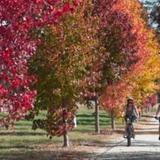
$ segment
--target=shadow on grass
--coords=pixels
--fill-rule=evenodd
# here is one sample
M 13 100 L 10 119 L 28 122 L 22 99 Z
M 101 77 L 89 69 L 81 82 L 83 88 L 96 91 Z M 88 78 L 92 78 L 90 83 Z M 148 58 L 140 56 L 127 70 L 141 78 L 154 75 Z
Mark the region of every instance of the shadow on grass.
M 94 118 L 95 117 L 94 113 L 90 113 L 92 114 L 77 114 L 77 117 L 83 117 L 81 118 L 87 117 L 85 118 L 89 117 L 93 117 Z M 110 119 L 110 117 L 106 116 L 108 115 L 100 114 L 100 117 Z
M 87 159 L 91 157 L 94 157 L 94 154 L 89 153 L 85 152 L 72 152 L 67 149 L 68 150 L 62 151 L 32 151 L 23 153 L 19 153 L 15 152 L 14 153 L 6 154 L 2 155 L 0 152 L 0 159 L 3 160 L 82 160 Z
M 33 147 L 26 145 L 11 145 L 7 146 L 0 146 L 0 150 L 3 149 L 8 149 L 6 150 L 11 149 L 35 149 Z
M 77 124 L 80 125 L 94 125 L 95 123 L 95 119 L 94 115 L 86 114 L 80 114 L 78 115 L 77 116 Z M 110 118 L 105 115 L 100 115 L 99 121 L 100 123 L 100 125 L 108 125 L 106 124 L 110 123 Z
M 107 139 L 105 143 L 105 141 L 95 140 L 91 141 L 93 142 L 81 142 L 81 145 L 84 146 L 99 147 L 105 147 L 106 149 L 106 150 L 110 148 L 114 147 L 118 145 L 118 143 L 121 143 L 121 140 L 120 142 L 114 141 L 107 141 Z
M 39 132 L 0 132 L 0 136 L 36 136 L 37 135 L 41 136 L 42 135 L 47 135 L 45 133 Z
M 83 124 L 79 124 L 78 127 L 73 129 L 72 132 L 87 133 L 93 133 L 94 135 L 95 131 L 95 124 L 91 124 L 93 125 L 89 124 L 88 126 L 88 124 L 84 127 L 83 128 L 84 125 Z M 110 129 L 111 124 L 110 123 L 106 124 L 105 122 L 105 125 L 100 124 L 101 128 L 102 131 L 108 128 Z
M 91 119 L 80 119 L 82 120 L 78 119 L 77 122 L 77 124 L 82 125 L 94 125 L 95 123 L 95 121 Z M 108 119 L 104 120 L 100 119 L 99 121 L 100 125 L 106 125 L 111 122 L 109 121 L 111 120 L 106 120 Z
M 32 127 L 32 123 L 16 123 L 17 128 L 18 126 L 22 127 L 20 126 L 25 127 L 30 127 L 31 128 Z M 27 121 L 26 120 L 26 122 L 27 122 Z
M 90 133 L 94 132 L 94 128 L 86 128 L 80 129 L 82 128 L 75 128 L 77 129 L 73 129 L 72 132 L 76 132 L 85 133 Z

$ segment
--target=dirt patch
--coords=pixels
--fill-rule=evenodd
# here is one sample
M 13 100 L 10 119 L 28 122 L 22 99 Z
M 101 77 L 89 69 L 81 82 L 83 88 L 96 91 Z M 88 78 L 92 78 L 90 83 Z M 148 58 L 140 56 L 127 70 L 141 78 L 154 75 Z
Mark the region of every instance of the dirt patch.
M 35 154 L 36 152 L 36 151 L 45 153 L 42 155 L 45 156 L 49 156 L 47 160 L 48 160 L 51 155 L 57 158 L 57 160 L 71 160 L 73 159 L 84 160 L 87 158 L 95 157 L 95 156 L 103 153 L 107 150 L 108 150 L 112 147 L 120 140 L 119 137 L 123 137 L 120 135 L 112 132 L 112 134 L 108 135 L 104 135 L 104 131 L 103 134 L 97 135 L 96 134 L 97 140 L 93 140 L 92 142 L 82 141 L 84 142 L 71 143 L 69 148 L 63 148 L 61 145 L 63 144 L 49 144 L 37 145 L 35 148 Z M 96 135 L 91 135 L 94 136 Z M 26 159 L 29 160 L 31 159 Z

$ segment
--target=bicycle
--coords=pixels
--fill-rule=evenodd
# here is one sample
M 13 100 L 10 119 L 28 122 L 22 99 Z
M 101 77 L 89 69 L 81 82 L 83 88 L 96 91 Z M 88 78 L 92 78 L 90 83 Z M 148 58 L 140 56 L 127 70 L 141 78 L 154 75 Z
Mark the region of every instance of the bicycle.
M 131 117 L 127 117 L 126 120 L 126 137 L 124 138 L 127 138 L 127 146 L 131 146 L 131 138 L 134 138 L 134 129 L 132 119 Z
M 155 117 L 156 120 L 159 120 L 159 141 L 160 139 L 160 117 Z

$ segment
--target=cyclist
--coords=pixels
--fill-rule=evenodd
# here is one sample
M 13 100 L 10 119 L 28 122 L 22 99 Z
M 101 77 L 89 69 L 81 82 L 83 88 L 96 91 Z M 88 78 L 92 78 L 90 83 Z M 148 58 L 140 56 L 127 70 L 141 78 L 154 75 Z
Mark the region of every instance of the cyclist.
M 124 118 L 126 123 L 128 118 L 132 121 L 130 122 L 133 123 L 139 116 L 137 108 L 134 103 L 133 99 L 130 97 L 127 99 L 127 103 L 125 107 L 125 115 Z M 124 138 L 128 137 L 127 136 L 127 122 L 125 125 L 125 129 Z M 133 133 L 132 137 L 135 138 L 134 129 L 133 127 Z

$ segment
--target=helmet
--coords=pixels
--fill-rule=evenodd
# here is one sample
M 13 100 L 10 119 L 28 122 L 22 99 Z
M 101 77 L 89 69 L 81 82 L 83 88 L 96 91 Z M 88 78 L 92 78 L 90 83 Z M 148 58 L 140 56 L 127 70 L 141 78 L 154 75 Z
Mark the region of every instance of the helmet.
M 128 100 L 132 100 L 134 99 L 130 96 L 128 96 L 127 98 Z
M 127 102 L 131 102 L 129 101 L 133 102 L 133 98 L 131 97 L 127 97 Z

